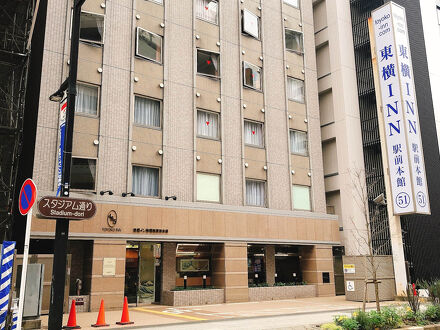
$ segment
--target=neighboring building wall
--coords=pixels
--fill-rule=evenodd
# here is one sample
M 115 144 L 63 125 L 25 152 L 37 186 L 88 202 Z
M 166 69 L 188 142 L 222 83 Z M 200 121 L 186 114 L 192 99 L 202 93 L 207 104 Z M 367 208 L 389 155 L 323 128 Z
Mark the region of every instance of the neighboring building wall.
M 365 218 L 358 203 L 355 199 L 359 194 L 356 190 L 361 188 L 355 178 L 356 173 L 360 173 L 361 179 L 365 177 L 359 109 L 357 94 L 356 76 L 350 16 L 350 6 L 348 1 L 322 0 L 313 1 L 314 9 L 314 22 L 317 63 L 320 113 L 325 185 L 327 204 L 329 212 L 335 212 L 339 217 L 339 222 L 343 230 L 342 234 L 346 255 L 358 255 L 366 252 L 366 245 L 360 237 L 365 235 Z

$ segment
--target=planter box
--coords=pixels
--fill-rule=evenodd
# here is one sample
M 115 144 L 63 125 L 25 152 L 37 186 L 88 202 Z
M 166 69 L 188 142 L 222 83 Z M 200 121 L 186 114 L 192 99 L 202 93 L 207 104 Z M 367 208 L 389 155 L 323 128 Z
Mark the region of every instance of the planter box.
M 286 286 L 264 287 L 253 287 L 249 288 L 249 301 L 260 301 L 277 300 L 288 299 L 303 298 L 316 297 L 316 285 L 301 285 L 299 286 Z
M 163 304 L 171 306 L 188 306 L 197 305 L 216 304 L 220 304 L 225 302 L 224 293 L 224 289 L 209 289 L 205 290 L 193 290 L 171 291 L 163 291 Z

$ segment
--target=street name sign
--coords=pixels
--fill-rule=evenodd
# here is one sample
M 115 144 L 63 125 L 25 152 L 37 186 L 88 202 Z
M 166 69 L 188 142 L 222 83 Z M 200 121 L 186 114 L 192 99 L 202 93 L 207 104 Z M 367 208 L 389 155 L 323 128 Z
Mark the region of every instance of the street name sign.
M 42 217 L 47 218 L 63 218 L 71 220 L 80 220 L 92 218 L 96 212 L 96 206 L 94 202 L 90 200 L 84 199 L 80 199 L 65 197 L 61 197 L 45 196 L 40 199 L 38 203 L 38 209 Z

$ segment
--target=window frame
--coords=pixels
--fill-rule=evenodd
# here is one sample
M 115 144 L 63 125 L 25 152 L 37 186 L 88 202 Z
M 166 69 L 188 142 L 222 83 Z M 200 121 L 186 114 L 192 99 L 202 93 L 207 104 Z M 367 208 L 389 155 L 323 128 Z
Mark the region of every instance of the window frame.
M 163 103 L 161 99 L 157 99 L 152 97 L 145 96 L 140 94 L 134 93 L 133 104 L 133 125 L 139 127 L 153 129 L 162 131 L 163 117 Z M 160 105 L 160 125 L 159 127 L 147 125 L 140 124 L 135 122 L 135 118 L 134 114 L 135 110 L 134 105 L 135 107 L 135 101 L 136 97 L 138 97 L 155 101 L 158 101 Z
M 81 14 L 83 13 L 102 17 L 104 22 L 103 27 L 102 37 L 102 41 L 100 42 L 80 38 L 81 31 L 81 27 L 80 25 L 79 38 L 79 42 L 81 42 L 88 45 L 97 47 L 101 47 L 104 45 L 105 33 L 106 30 L 105 25 L 105 14 L 96 13 L 83 10 L 81 10 Z M 71 39 L 73 24 L 73 10 L 71 10 L 71 23 L 70 28 L 71 26 L 70 33 L 70 37 Z
M 78 112 L 76 111 L 77 107 L 75 105 L 75 116 L 77 115 L 86 117 L 91 118 L 99 118 L 100 114 L 100 103 L 101 99 L 100 94 L 101 90 L 101 86 L 99 85 L 94 84 L 81 81 L 77 81 L 77 85 L 82 85 L 92 87 L 96 87 L 97 89 L 97 108 L 96 115 L 86 114 L 88 113 Z
M 91 193 L 96 193 L 97 191 L 97 183 L 98 161 L 98 157 L 77 156 L 73 156 L 72 154 L 72 166 L 73 164 L 73 158 L 80 159 L 95 160 L 95 173 L 94 188 L 93 190 L 85 189 L 70 188 L 70 189 L 72 192 Z
M 285 39 L 284 46 L 286 51 L 298 54 L 299 55 L 304 55 L 304 33 L 301 31 L 285 27 L 284 29 L 285 33 L 284 37 Z M 298 51 L 299 50 L 292 50 L 294 49 L 287 48 L 286 41 L 286 31 L 291 31 L 293 32 L 301 35 L 301 42 L 302 50 Z
M 196 108 L 196 118 L 197 126 L 196 124 L 197 129 L 196 136 L 197 138 L 201 138 L 216 141 L 221 141 L 221 114 L 217 112 L 200 108 Z M 217 115 L 218 124 L 217 131 L 217 138 L 209 137 L 210 136 L 199 135 L 198 130 L 198 113 L 199 111 L 208 113 L 212 114 Z
M 243 141 L 245 146 L 257 148 L 262 149 L 266 148 L 265 147 L 265 129 L 264 122 L 261 122 L 245 118 L 243 120 L 243 131 L 245 135 L 246 133 L 244 128 L 245 126 L 245 122 L 248 122 L 261 125 L 262 131 L 262 145 L 263 146 L 246 143 L 245 139 L 243 136 Z
M 303 131 L 298 129 L 294 129 L 290 128 L 289 131 L 289 148 L 290 154 L 295 155 L 307 157 L 309 156 L 309 136 L 307 131 Z M 297 132 L 304 133 L 306 136 L 307 145 L 306 152 L 305 154 L 296 152 L 292 152 L 291 147 L 291 132 Z
M 216 21 L 215 23 L 213 22 L 197 16 L 197 12 L 195 12 L 195 18 L 213 25 L 219 26 L 219 1 L 215 0 L 211 0 L 210 2 L 216 2 L 217 4 L 217 10 Z
M 301 104 L 305 104 L 306 91 L 305 80 L 299 79 L 291 76 L 287 76 L 286 80 L 287 94 L 288 101 L 296 102 L 297 103 Z M 303 100 L 302 101 L 290 98 L 289 95 L 289 87 L 288 85 L 289 79 L 293 80 L 300 81 L 303 83 L 303 92 L 304 90 L 302 97 Z
M 298 211 L 312 212 L 313 211 L 312 198 L 312 193 L 311 186 L 304 185 L 298 184 L 292 184 L 291 186 L 292 202 L 292 206 L 293 210 Z M 309 197 L 309 201 L 310 209 L 303 209 L 295 208 L 294 202 L 294 198 L 293 189 L 294 186 L 303 187 L 309 188 L 308 189 Z
M 196 202 L 211 203 L 218 204 L 222 204 L 222 175 L 220 174 L 204 172 L 201 172 L 197 171 L 196 174 Z M 213 176 L 219 177 L 219 201 L 199 200 L 197 194 L 198 196 L 198 191 L 197 187 L 198 185 L 198 174 Z
M 135 57 L 150 61 L 151 62 L 156 63 L 162 65 L 163 61 L 163 36 L 160 35 L 145 29 L 141 27 L 137 26 L 136 29 L 136 33 L 135 52 Z M 147 57 L 143 55 L 139 54 L 138 48 L 139 46 L 139 30 L 142 30 L 154 36 L 159 37 L 161 41 L 161 46 L 160 44 L 161 49 L 160 56 L 160 61 L 155 60 Z
M 300 9 L 300 0 L 297 0 L 298 4 L 298 6 L 295 6 L 287 2 L 285 1 L 287 0 L 283 0 L 283 3 L 291 7 L 295 8 Z
M 132 163 L 131 165 L 132 169 L 131 174 L 131 190 L 134 194 L 135 193 L 135 197 L 148 198 L 161 199 L 162 189 L 161 190 L 162 179 L 162 173 L 161 168 L 160 166 L 148 165 L 136 163 Z M 133 167 L 137 167 L 148 168 L 158 169 L 158 196 L 151 196 L 138 194 L 134 192 L 133 189 Z
M 245 204 L 246 206 L 257 207 L 267 208 L 267 180 L 264 180 L 252 178 L 245 178 L 245 194 L 244 198 Z M 247 201 L 247 188 L 246 186 L 248 181 L 250 181 L 264 183 L 264 201 L 263 205 L 258 205 L 248 204 Z
M 196 64 L 196 75 L 207 77 L 218 80 L 221 78 L 220 63 L 220 52 L 217 52 L 210 50 L 202 48 L 196 48 L 196 54 L 195 58 Z M 218 74 L 217 76 L 198 72 L 198 51 L 206 52 L 218 55 L 219 63 Z
M 260 26 L 261 18 L 249 10 L 247 9 L 242 9 L 241 12 L 241 32 L 242 34 L 253 38 L 257 40 L 260 40 L 261 34 L 261 30 Z M 258 32 L 258 37 L 257 37 L 251 33 L 246 31 L 245 30 L 244 18 L 245 12 L 246 12 L 253 16 L 257 18 Z
M 263 68 L 261 68 L 246 61 L 242 61 L 242 71 L 243 87 L 245 87 L 256 91 L 263 92 Z M 245 70 L 245 64 L 251 67 L 257 68 L 261 71 L 259 71 L 260 77 L 260 89 L 256 89 L 258 88 L 252 86 L 248 86 L 246 83 Z

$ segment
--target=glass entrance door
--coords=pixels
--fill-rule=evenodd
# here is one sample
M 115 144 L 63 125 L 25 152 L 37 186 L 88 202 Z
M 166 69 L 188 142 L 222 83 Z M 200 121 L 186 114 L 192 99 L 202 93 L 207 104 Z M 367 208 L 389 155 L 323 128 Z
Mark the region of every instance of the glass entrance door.
M 154 243 L 139 243 L 139 280 L 138 299 L 138 303 L 142 304 L 151 303 L 155 302 L 155 268 Z
M 126 260 L 125 283 L 125 288 L 124 293 L 130 304 L 149 304 L 155 302 L 156 280 L 157 267 L 160 265 L 160 244 L 145 242 L 127 242 L 126 247 Z

